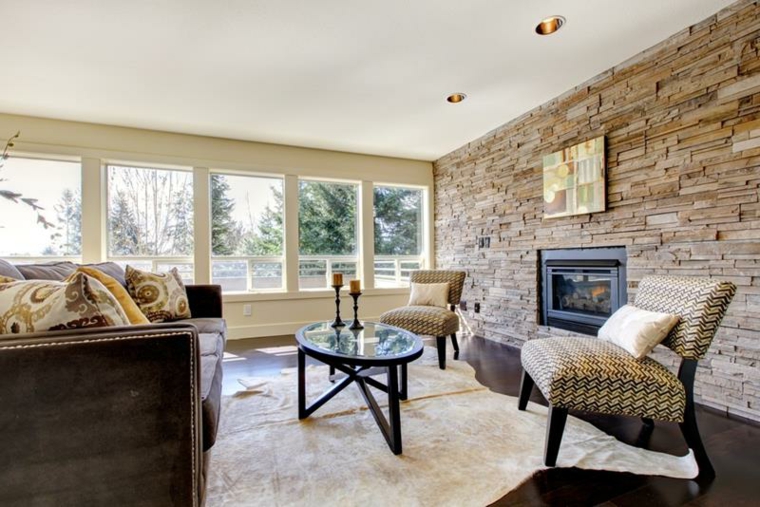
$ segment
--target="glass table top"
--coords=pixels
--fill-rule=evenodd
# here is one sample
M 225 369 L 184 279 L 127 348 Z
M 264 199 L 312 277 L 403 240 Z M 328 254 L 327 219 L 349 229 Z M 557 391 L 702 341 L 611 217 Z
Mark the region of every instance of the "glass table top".
M 364 322 L 365 328 L 360 330 L 351 330 L 346 327 L 334 328 L 330 327 L 330 322 L 318 322 L 305 327 L 297 332 L 297 338 L 300 343 L 313 349 L 330 353 L 363 358 L 392 358 L 409 354 L 422 349 L 422 341 L 418 336 L 403 330 L 378 323 Z

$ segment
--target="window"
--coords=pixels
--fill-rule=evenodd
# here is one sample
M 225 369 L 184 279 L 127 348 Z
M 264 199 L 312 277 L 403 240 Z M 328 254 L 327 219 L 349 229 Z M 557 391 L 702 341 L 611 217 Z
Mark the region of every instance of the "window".
M 283 283 L 283 180 L 279 178 L 236 176 L 213 174 L 211 179 L 212 253 L 212 283 L 221 285 L 224 292 L 274 290 L 282 290 Z
M 78 258 L 81 254 L 81 167 L 79 163 L 71 162 L 11 157 L 5 160 L 0 170 L 0 256 L 29 258 L 44 257 L 69 257 Z
M 139 269 L 155 271 L 165 271 L 177 267 L 185 283 L 193 283 L 193 200 L 192 173 L 184 171 L 108 165 L 108 257 L 124 265 L 129 264 Z
M 332 273 L 337 272 L 343 273 L 345 279 L 356 278 L 359 272 L 358 265 L 357 200 L 358 185 L 352 184 L 301 180 L 299 184 L 299 285 L 300 289 L 313 289 L 328 288 L 332 281 Z
M 424 267 L 424 249 L 423 190 L 390 186 L 374 186 L 374 204 L 375 286 L 379 288 L 408 286 L 410 272 Z

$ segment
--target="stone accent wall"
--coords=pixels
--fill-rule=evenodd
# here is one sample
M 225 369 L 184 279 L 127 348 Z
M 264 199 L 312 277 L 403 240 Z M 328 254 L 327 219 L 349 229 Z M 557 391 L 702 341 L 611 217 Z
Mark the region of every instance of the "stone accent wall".
M 469 271 L 464 297 L 469 303 L 464 322 L 476 335 L 519 346 L 526 340 L 558 331 L 539 326 L 538 249 L 623 245 L 627 248 L 629 301 L 633 299 L 639 281 L 647 274 L 714 276 L 734 282 L 739 290 L 708 354 L 698 370 L 697 391 L 702 403 L 760 421 L 760 117 L 760 7 L 756 1 L 743 0 L 730 7 L 438 160 L 435 164 L 435 229 L 436 260 L 438 267 L 459 267 Z M 607 136 L 608 211 L 560 219 L 543 219 L 542 156 L 601 134 Z M 661 346 L 655 357 L 673 366 L 678 358 Z M 479 237 L 490 237 L 490 248 L 478 248 Z M 473 313 L 473 302 L 482 302 L 481 313 Z

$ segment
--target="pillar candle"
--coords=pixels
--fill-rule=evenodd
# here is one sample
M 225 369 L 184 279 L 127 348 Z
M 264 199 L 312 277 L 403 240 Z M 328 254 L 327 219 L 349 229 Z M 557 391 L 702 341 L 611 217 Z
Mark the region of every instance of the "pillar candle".
M 361 284 L 360 280 L 351 280 L 350 283 L 350 293 L 356 294 L 361 292 Z
M 341 273 L 334 273 L 333 276 L 333 284 L 334 286 L 339 285 L 343 286 L 343 274 Z

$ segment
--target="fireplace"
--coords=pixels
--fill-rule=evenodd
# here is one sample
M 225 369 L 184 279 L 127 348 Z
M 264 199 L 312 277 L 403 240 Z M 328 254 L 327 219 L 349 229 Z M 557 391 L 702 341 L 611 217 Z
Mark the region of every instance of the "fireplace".
M 558 250 L 544 250 L 540 252 L 542 301 L 541 324 L 551 326 L 587 334 L 595 335 L 610 315 L 627 302 L 626 263 L 626 251 L 624 247 L 593 248 Z

